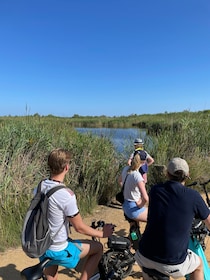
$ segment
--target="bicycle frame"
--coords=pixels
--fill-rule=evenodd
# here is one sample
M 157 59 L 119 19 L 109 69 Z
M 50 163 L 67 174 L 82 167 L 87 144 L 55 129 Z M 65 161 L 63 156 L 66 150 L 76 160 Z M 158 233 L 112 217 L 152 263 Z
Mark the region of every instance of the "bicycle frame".
M 131 243 L 128 238 L 124 237 L 114 236 L 109 238 L 107 243 L 108 249 L 103 255 L 98 267 L 99 271 L 92 276 L 89 280 L 120 280 L 131 274 L 132 267 L 135 261 L 134 256 L 130 251 Z M 204 280 L 210 280 L 210 270 L 204 253 L 205 247 L 202 247 L 202 240 L 207 236 L 208 232 L 203 224 L 203 222 L 199 221 L 191 235 L 193 238 L 189 243 L 189 248 L 201 257 L 203 261 L 204 265 Z M 46 259 L 36 265 L 26 268 L 21 271 L 21 278 L 24 280 L 37 280 L 43 278 L 43 271 L 46 266 L 50 261 L 50 259 Z M 147 269 L 143 268 L 142 271 L 145 280 L 169 280 L 169 277 L 151 269 Z M 210 208 L 210 202 L 206 188 L 206 186 L 210 181 L 209 179 L 208 181 L 203 183 L 198 184 L 203 187 L 206 197 L 206 201 Z M 102 228 L 104 223 L 103 221 L 98 221 L 97 223 L 93 222 L 91 227 L 98 228 Z M 196 185 L 199 183 L 195 182 L 188 186 Z M 189 279 L 189 276 L 186 276 L 186 279 Z M 139 234 L 138 239 L 141 235 Z M 139 241 L 135 240 L 137 242 Z
M 204 222 L 199 220 L 195 220 L 192 226 L 192 228 L 191 237 L 189 243 L 189 248 L 199 256 L 201 257 L 203 263 L 204 273 L 204 280 L 209 280 L 210 278 L 210 269 L 204 251 L 206 247 L 205 246 L 205 237 L 210 234 L 208 230 L 205 226 Z M 169 280 L 169 276 L 160 275 L 156 275 L 156 271 L 155 270 L 147 269 L 143 268 L 143 273 L 147 273 L 145 274 L 144 275 L 144 279 L 147 280 L 153 279 L 158 280 Z M 206 187 L 206 185 L 210 183 L 210 180 L 207 181 L 202 183 L 194 182 L 186 186 L 189 187 L 199 185 L 203 188 L 206 198 L 207 205 L 208 205 L 210 209 L 210 201 Z M 185 279 L 189 280 L 191 276 L 187 275 L 186 274 Z
M 130 250 L 131 244 L 128 238 L 119 236 L 112 235 L 112 236 L 108 238 L 107 247 L 108 245 L 108 250 L 104 253 L 100 262 L 99 261 L 98 269 L 99 271 L 92 276 L 89 280 L 120 280 L 131 274 L 132 267 L 135 261 L 134 256 Z M 44 260 L 33 266 L 25 268 L 20 272 L 22 280 L 36 280 L 40 279 L 44 277 L 43 272 L 46 266 L 50 264 L 51 259 L 44 259 Z M 99 228 L 104 225 L 104 221 L 99 221 L 95 227 L 95 228 Z M 94 227 L 94 224 L 91 225 Z

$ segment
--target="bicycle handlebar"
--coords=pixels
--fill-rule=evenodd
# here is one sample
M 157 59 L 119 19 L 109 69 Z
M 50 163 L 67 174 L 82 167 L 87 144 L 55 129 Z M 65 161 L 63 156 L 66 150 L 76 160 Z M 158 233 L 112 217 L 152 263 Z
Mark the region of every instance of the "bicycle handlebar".
M 189 187 L 197 185 L 199 183 L 196 181 L 193 182 L 187 185 L 187 187 Z
M 106 223 L 102 220 L 96 221 L 94 220 L 93 222 L 92 220 L 91 227 L 95 229 L 99 228 L 103 228 L 105 224 Z
M 205 182 L 201 182 L 203 183 L 196 181 L 195 181 L 187 185 L 187 187 L 196 186 L 194 185 L 199 185 L 203 187 L 210 183 L 210 179 Z
M 195 181 L 187 185 L 187 187 L 195 186 L 196 185 L 200 185 L 203 189 L 205 193 L 206 197 L 206 201 L 210 209 L 210 200 L 208 194 L 208 192 L 206 188 L 206 185 L 210 183 L 210 179 L 206 180 L 208 181 L 202 182 Z
M 209 180 L 205 181 L 207 182 L 199 183 L 201 186 L 205 186 L 210 183 L 210 178 Z

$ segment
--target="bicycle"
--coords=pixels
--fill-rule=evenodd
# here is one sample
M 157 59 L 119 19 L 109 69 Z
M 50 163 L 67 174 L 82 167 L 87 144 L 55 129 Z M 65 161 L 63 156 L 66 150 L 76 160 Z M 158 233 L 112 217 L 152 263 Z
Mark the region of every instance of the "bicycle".
M 107 245 L 107 251 L 103 255 L 101 260 L 98 266 L 98 271 L 89 280 L 120 280 L 130 275 L 132 271 L 132 268 L 135 262 L 134 254 L 130 251 L 132 247 L 135 251 L 138 247 L 138 243 L 141 236 L 139 224 L 133 220 L 130 219 L 125 216 L 126 220 L 131 224 L 130 228 L 129 237 L 125 237 L 112 235 L 112 236 L 108 238 Z M 191 239 L 195 242 L 194 247 L 198 246 L 201 251 L 205 250 L 205 238 L 209 235 L 209 231 L 206 228 L 204 223 L 198 219 L 194 219 L 192 226 Z M 37 280 L 42 278 L 44 269 L 46 265 L 50 263 L 51 259 L 46 259 L 36 265 L 27 268 L 21 271 L 21 275 L 22 279 L 27 280 Z M 145 278 L 149 280 L 169 280 L 169 277 L 153 269 L 142 268 L 142 272 Z M 210 181 L 209 179 L 207 182 L 202 183 L 194 182 L 187 187 L 198 185 L 202 186 L 206 196 L 207 203 L 210 208 L 210 202 L 206 188 L 206 186 Z M 93 221 L 91 227 L 99 229 L 103 227 L 104 221 L 98 220 L 100 221 Z M 208 263 L 205 258 L 205 254 L 203 253 L 202 259 L 207 262 L 208 267 Z M 208 280 L 209 278 L 205 278 Z
M 103 255 L 98 265 L 98 270 L 89 280 L 120 280 L 128 276 L 132 272 L 132 267 L 135 262 L 134 256 L 130 250 L 131 246 L 130 240 L 126 237 L 113 235 L 110 237 L 108 237 L 107 246 L 107 251 Z M 44 270 L 46 266 L 50 264 L 51 259 L 47 258 L 35 265 L 24 269 L 20 273 L 22 280 L 32 280 L 45 279 L 44 274 Z M 100 220 L 98 221 L 93 221 L 91 225 L 93 228 L 98 229 L 102 228 L 105 222 Z M 96 238 L 92 238 L 93 240 L 97 240 Z
M 206 228 L 205 223 L 199 219 L 195 218 L 194 219 L 192 225 L 191 236 L 189 244 L 189 248 L 196 253 L 202 258 L 204 269 L 204 280 L 209 280 L 210 278 L 210 271 L 206 257 L 204 252 L 206 248 L 206 246 L 205 241 L 207 236 L 210 235 L 210 231 Z M 171 278 L 170 277 L 159 272 L 153 269 L 150 269 L 143 267 L 142 270 L 143 275 L 145 280 L 168 280 Z M 210 183 L 210 179 L 205 182 L 202 183 L 197 181 L 187 185 L 187 187 L 190 187 L 198 185 L 201 186 L 205 194 L 206 198 L 206 202 L 209 208 L 210 208 L 210 200 L 208 194 L 208 192 L 206 186 Z M 187 280 L 189 279 L 189 275 L 184 276 Z

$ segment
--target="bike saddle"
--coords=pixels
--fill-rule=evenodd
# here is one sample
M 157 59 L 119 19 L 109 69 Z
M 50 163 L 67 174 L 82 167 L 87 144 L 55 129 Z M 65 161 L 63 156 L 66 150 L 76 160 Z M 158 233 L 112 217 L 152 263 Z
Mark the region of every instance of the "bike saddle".
M 150 277 L 152 277 L 149 279 L 162 280 L 169 280 L 169 276 L 166 275 L 154 269 L 150 269 L 150 268 L 143 267 L 142 269 L 144 273 L 145 273 Z
M 36 280 L 40 279 L 43 275 L 43 271 L 45 267 L 51 260 L 52 259 L 46 258 L 39 263 L 33 266 L 29 267 L 28 267 L 24 269 L 20 272 L 22 280 Z

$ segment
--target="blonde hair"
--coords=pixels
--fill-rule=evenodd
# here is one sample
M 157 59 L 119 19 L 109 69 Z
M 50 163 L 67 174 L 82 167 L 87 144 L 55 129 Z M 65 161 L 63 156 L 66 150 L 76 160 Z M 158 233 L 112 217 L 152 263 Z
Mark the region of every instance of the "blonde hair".
M 131 162 L 131 164 L 128 170 L 128 173 L 132 173 L 131 172 L 139 169 L 141 165 L 144 161 L 143 161 L 140 159 L 140 155 L 137 153 L 134 157 Z
M 139 144 L 134 144 L 136 150 L 137 149 L 142 149 L 143 150 L 144 149 L 144 145 L 141 143 L 137 143 Z

